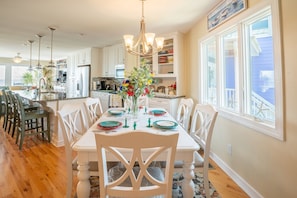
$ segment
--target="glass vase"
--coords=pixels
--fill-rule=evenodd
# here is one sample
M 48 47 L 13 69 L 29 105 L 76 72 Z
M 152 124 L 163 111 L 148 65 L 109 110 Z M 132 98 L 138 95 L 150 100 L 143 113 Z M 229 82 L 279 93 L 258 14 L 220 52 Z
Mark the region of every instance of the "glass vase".
M 137 119 L 138 118 L 139 110 L 138 101 L 138 97 L 132 97 L 131 100 L 131 111 L 133 119 Z

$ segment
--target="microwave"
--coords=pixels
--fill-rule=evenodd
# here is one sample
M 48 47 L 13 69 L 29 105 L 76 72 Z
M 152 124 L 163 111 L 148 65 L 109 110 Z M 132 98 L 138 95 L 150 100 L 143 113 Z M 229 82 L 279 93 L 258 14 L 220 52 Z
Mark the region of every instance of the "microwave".
M 121 65 L 123 64 L 120 65 L 116 65 L 115 68 L 115 78 L 124 78 L 125 76 L 124 77 L 125 69 L 125 65 Z

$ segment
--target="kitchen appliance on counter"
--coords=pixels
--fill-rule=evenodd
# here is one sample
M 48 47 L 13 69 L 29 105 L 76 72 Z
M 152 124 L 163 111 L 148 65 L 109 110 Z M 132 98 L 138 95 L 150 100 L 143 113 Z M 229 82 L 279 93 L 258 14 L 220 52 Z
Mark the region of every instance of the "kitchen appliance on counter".
M 106 90 L 106 81 L 102 80 L 100 82 L 100 86 L 99 90 Z

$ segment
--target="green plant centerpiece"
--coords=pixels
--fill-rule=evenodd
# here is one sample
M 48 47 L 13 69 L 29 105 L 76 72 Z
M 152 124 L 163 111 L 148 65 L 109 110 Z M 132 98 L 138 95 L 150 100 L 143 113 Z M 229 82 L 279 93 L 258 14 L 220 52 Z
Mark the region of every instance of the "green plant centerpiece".
M 128 107 L 131 109 L 133 116 L 137 116 L 139 108 L 138 105 L 138 100 L 140 96 L 144 96 L 153 97 L 153 91 L 150 86 L 151 85 L 153 84 L 153 74 L 150 70 L 150 69 L 149 65 L 142 65 L 138 67 L 134 67 L 133 69 L 127 76 L 123 81 L 118 94 L 121 95 L 124 100 L 130 100 L 131 102 L 131 107 Z

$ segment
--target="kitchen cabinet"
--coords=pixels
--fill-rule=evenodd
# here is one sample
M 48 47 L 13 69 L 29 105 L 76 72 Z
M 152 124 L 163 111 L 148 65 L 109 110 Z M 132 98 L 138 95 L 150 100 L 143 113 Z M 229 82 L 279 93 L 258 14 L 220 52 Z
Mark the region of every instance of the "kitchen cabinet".
M 99 52 L 99 48 L 85 48 L 87 49 L 80 50 L 73 53 L 67 57 L 67 92 L 67 96 L 76 96 L 77 92 L 77 81 L 76 77 L 78 69 L 76 68 L 79 66 L 86 65 L 90 65 L 91 69 L 90 75 L 91 74 L 90 78 L 94 77 L 99 75 L 99 70 L 100 66 L 99 57 L 100 53 Z
M 81 51 L 76 52 L 76 60 L 77 66 L 83 65 L 87 65 L 91 64 L 91 48 L 86 48 L 88 49 L 79 50 Z
M 163 108 L 168 112 L 175 118 L 176 118 L 176 114 L 180 98 L 164 98 L 152 97 L 154 98 L 149 98 L 149 107 L 152 108 Z
M 103 77 L 114 77 L 115 75 L 115 67 L 116 65 L 125 64 L 125 53 L 123 44 L 114 44 L 116 45 L 107 46 L 103 48 L 103 65 L 101 75 Z

